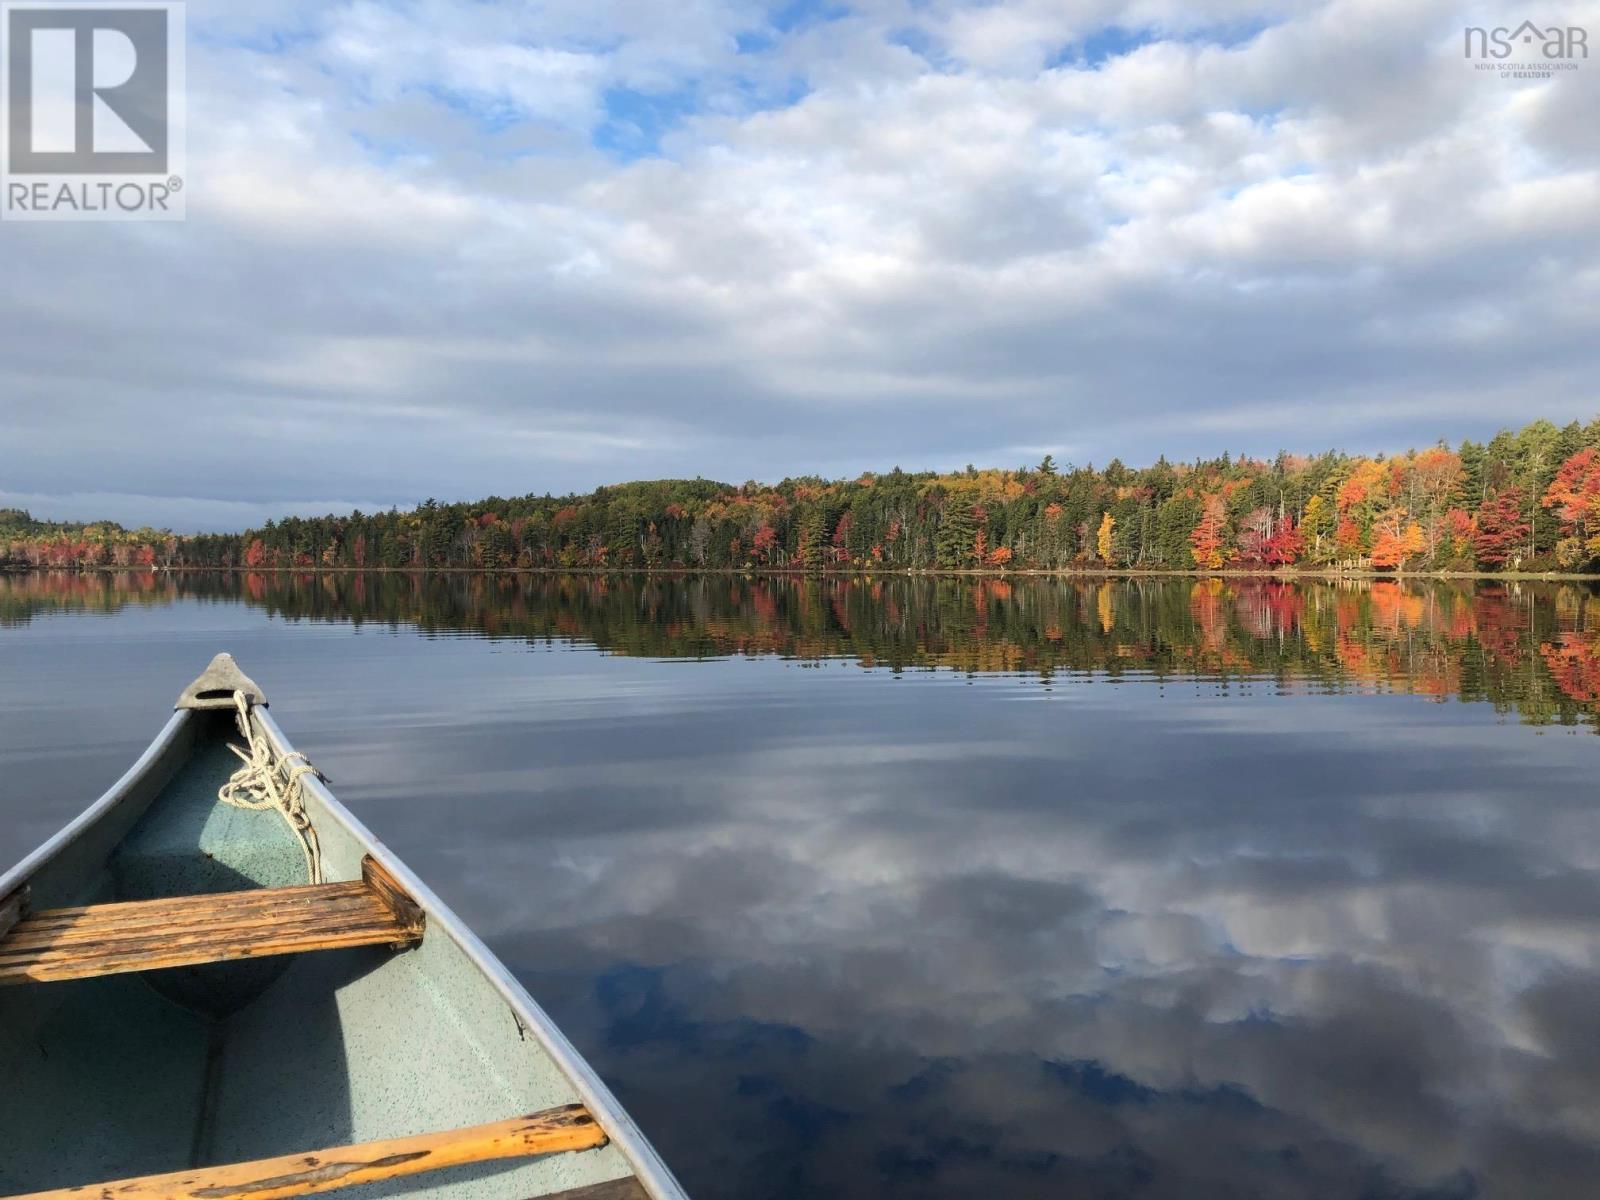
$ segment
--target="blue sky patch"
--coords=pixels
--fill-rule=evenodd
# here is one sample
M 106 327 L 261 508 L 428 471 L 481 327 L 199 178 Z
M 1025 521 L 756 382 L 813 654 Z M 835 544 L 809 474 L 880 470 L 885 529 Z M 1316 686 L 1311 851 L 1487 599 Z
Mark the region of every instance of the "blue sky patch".
M 771 26 L 783 34 L 837 20 L 849 15 L 852 11 L 849 6 L 824 0 L 791 0 L 774 11 L 770 18 Z
M 669 92 L 646 92 L 623 87 L 609 89 L 604 93 L 605 117 L 592 134 L 592 143 L 599 149 L 625 162 L 661 154 L 662 139 L 694 116 L 714 111 L 731 111 L 740 116 L 790 107 L 801 101 L 812 92 L 806 81 L 796 76 L 779 87 L 746 79 L 725 80 L 718 98 L 722 103 L 708 106 L 700 86 L 692 85 Z
M 1077 42 L 1067 44 L 1046 63 L 1047 67 L 1071 66 L 1099 67 L 1106 62 L 1125 56 L 1147 45 L 1165 41 L 1232 48 L 1249 42 L 1270 26 L 1269 22 L 1257 20 L 1223 23 L 1181 33 L 1164 32 L 1150 27 L 1135 29 L 1118 26 L 1105 26 Z
M 693 87 L 662 93 L 648 93 L 625 87 L 615 87 L 604 92 L 605 118 L 594 131 L 592 141 L 598 148 L 625 161 L 659 154 L 661 138 L 698 109 L 698 98 Z

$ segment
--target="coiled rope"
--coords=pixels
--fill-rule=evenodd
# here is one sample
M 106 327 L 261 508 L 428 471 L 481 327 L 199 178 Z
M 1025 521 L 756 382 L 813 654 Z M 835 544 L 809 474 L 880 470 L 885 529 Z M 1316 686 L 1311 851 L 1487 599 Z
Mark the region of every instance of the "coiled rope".
M 296 752 L 276 758 L 266 737 L 257 733 L 250 719 L 250 700 L 243 691 L 234 693 L 238 726 L 248 748 L 229 743 L 229 748 L 244 764 L 218 792 L 219 800 L 233 807 L 253 811 L 275 810 L 282 816 L 299 843 L 304 856 L 309 884 L 322 883 L 320 847 L 315 829 L 304 809 L 301 778 L 309 774 L 324 778 L 303 754 Z

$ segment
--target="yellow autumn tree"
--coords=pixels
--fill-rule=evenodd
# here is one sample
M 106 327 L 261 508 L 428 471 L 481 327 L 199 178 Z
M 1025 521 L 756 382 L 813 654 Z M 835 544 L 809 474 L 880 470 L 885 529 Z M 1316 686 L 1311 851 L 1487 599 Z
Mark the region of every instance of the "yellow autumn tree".
M 1097 536 L 1097 545 L 1099 556 L 1102 560 L 1109 563 L 1112 557 L 1113 534 L 1116 522 L 1114 517 L 1108 512 L 1104 512 L 1102 517 Z
M 1307 543 L 1307 548 L 1313 561 L 1321 561 L 1325 542 L 1331 536 L 1333 529 L 1332 510 L 1321 495 L 1313 494 L 1306 502 L 1300 526 L 1300 530 Z

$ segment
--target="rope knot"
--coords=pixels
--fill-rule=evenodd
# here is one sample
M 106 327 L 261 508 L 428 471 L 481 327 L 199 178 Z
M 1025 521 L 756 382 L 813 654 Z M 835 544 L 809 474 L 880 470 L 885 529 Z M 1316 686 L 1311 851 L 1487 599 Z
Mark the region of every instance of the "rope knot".
M 309 884 L 322 883 L 320 847 L 314 826 L 305 810 L 301 779 L 309 774 L 325 781 L 325 776 L 301 753 L 295 751 L 276 759 L 266 737 L 258 733 L 250 719 L 250 700 L 245 692 L 235 692 L 238 726 L 247 745 L 241 746 L 230 744 L 229 749 L 244 763 L 218 792 L 218 800 L 231 806 L 251 811 L 275 810 L 282 816 L 299 843 L 305 859 Z

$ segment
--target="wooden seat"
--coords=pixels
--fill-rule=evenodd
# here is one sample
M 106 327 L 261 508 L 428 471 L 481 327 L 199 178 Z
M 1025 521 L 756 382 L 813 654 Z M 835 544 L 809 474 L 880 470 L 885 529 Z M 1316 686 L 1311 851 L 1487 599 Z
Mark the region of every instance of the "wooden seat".
M 609 1140 L 583 1104 L 571 1104 L 524 1116 L 478 1126 L 251 1161 L 32 1193 L 7 1200 L 83 1200 L 84 1196 L 115 1197 L 119 1200 L 277 1200 L 473 1163 L 590 1149 L 604 1145 Z M 600 1185 L 589 1194 L 598 1200 L 617 1185 Z M 612 1190 L 611 1195 L 620 1198 L 629 1194 L 626 1190 Z
M 358 946 L 387 944 L 399 949 L 417 944 L 424 934 L 424 913 L 371 856 L 363 858 L 363 878 L 358 881 L 243 891 L 56 909 L 20 916 L 7 933 L 0 926 L 0 985 L 63 980 Z M 21 909 L 21 900 L 13 896 L 0 905 Z
M 649 1196 L 636 1177 L 628 1177 L 613 1181 L 571 1189 L 543 1198 L 543 1200 L 650 1200 Z

